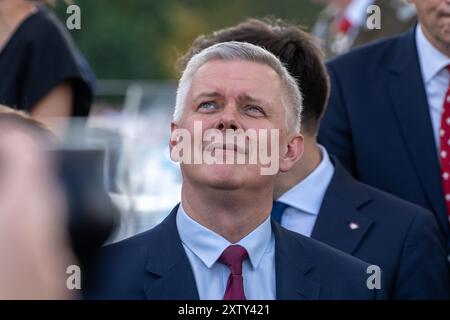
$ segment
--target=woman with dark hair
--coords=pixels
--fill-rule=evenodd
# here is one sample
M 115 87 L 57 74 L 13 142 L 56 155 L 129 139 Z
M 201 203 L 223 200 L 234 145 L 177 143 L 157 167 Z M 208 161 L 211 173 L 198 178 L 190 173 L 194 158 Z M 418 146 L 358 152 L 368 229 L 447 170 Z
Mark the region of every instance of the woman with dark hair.
M 69 34 L 63 25 L 45 5 L 43 1 L 21 0 L 0 0 L 0 104 L 10 105 L 17 109 L 27 111 L 35 118 L 45 123 L 51 128 L 60 133 L 64 132 L 66 121 L 60 121 L 71 116 L 87 116 L 93 99 L 93 73 L 81 54 L 75 46 Z

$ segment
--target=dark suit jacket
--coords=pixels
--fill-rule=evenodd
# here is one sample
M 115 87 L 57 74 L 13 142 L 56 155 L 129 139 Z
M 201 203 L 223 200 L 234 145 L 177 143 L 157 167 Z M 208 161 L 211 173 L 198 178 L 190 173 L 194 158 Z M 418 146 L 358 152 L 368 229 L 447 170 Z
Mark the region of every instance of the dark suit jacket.
M 449 226 L 441 183 L 438 153 L 433 134 L 427 99 L 421 73 L 415 41 L 415 29 L 409 33 L 360 48 L 329 62 L 328 66 L 332 88 L 328 108 L 322 121 L 318 141 L 325 146 L 331 154 L 336 155 L 346 168 L 359 180 L 428 209 L 434 213 L 443 234 L 448 238 Z
M 427 210 L 356 181 L 342 166 L 335 157 L 331 157 L 335 167 L 335 173 L 325 194 L 319 214 L 311 236 L 314 238 L 370 263 L 378 265 L 382 268 L 386 287 L 387 297 L 391 299 L 449 299 L 449 285 L 446 255 L 446 245 L 443 237 L 440 233 L 432 213 Z M 353 230 L 349 227 L 350 222 L 360 226 Z
M 181 242 L 176 225 L 177 205 L 165 220 L 153 229 L 115 244 L 105 247 L 97 272 L 97 287 L 84 296 L 89 299 L 153 299 L 162 300 L 199 299 L 195 281 L 191 266 Z M 289 231 L 273 222 L 272 226 L 275 237 L 276 289 L 276 299 L 292 300 L 297 299 L 377 299 L 384 296 L 382 283 L 382 290 L 368 290 L 367 285 L 367 270 L 368 264 L 317 241 Z

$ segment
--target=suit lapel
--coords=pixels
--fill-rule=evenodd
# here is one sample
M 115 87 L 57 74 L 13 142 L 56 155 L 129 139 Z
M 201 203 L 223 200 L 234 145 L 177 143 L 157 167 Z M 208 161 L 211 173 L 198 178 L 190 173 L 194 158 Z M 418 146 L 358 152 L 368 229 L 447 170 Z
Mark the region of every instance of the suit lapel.
M 276 294 L 277 300 L 293 300 L 318 299 L 320 294 L 320 285 L 308 277 L 308 272 L 314 268 L 314 263 L 308 253 L 298 240 L 293 239 L 288 233 L 289 231 L 285 230 L 272 220 L 272 227 L 275 237 L 276 290 Z
M 359 244 L 370 229 L 373 223 L 372 219 L 362 214 L 357 210 L 360 206 L 370 201 L 370 197 L 364 189 L 360 188 L 358 184 L 345 170 L 335 157 L 331 156 L 330 157 L 335 166 L 335 171 L 332 179 L 324 197 L 311 237 L 328 244 L 346 253 L 353 254 Z
M 399 41 L 390 66 L 389 89 L 389 93 L 399 126 L 412 161 L 423 188 L 433 208 L 442 227 L 447 231 L 447 226 L 445 206 L 442 188 L 440 184 L 440 170 L 429 110 L 426 94 L 422 78 L 415 40 L 415 29 Z
M 181 242 L 176 225 L 176 217 L 178 206 L 176 206 L 165 220 L 157 227 L 155 238 L 159 239 L 158 243 L 151 243 L 147 260 L 146 270 L 148 273 L 144 286 L 145 293 L 148 299 L 163 300 L 198 300 L 199 298 L 195 280 L 190 263 L 187 257 Z

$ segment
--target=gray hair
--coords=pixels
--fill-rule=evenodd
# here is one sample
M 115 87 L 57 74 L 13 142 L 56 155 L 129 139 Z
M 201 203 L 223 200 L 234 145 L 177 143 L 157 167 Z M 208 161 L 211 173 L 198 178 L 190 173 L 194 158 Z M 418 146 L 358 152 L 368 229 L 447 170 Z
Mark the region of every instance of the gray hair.
M 179 81 L 176 98 L 176 103 L 173 118 L 173 123 L 178 123 L 181 118 L 188 92 L 190 89 L 193 76 L 201 66 L 212 60 L 234 61 L 239 60 L 254 62 L 263 64 L 268 66 L 278 74 L 281 80 L 283 91 L 281 98 L 282 103 L 285 109 L 286 126 L 289 131 L 300 132 L 302 105 L 302 96 L 298 85 L 296 81 L 289 73 L 277 57 L 268 51 L 258 46 L 249 43 L 243 42 L 230 41 L 216 44 L 201 51 L 190 59 Z

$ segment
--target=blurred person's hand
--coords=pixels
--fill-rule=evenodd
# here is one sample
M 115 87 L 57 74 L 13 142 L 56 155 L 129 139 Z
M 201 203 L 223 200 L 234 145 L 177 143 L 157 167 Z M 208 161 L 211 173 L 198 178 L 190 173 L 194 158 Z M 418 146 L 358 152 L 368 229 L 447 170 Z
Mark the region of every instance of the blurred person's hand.
M 73 297 L 66 287 L 66 268 L 75 262 L 69 247 L 66 231 L 65 200 L 57 181 L 49 152 L 44 151 L 31 134 L 19 129 L 10 128 L 1 130 L 0 139 L 0 299 L 65 299 Z

